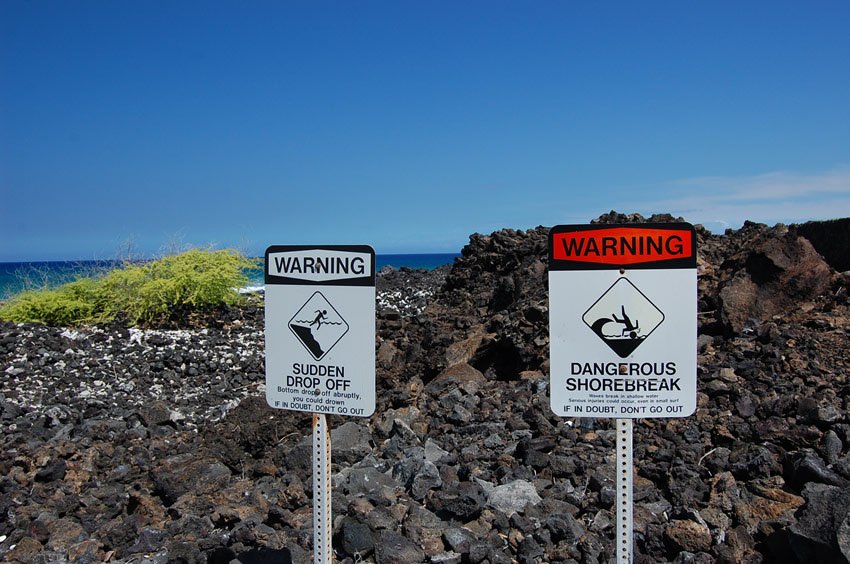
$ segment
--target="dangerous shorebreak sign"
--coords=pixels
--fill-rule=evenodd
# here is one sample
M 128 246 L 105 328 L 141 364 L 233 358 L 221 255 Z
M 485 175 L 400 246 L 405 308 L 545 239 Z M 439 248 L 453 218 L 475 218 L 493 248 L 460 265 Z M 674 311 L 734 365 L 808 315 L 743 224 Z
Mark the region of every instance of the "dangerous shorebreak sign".
M 266 398 L 270 407 L 316 413 L 368 417 L 375 411 L 375 252 L 370 246 L 270 246 L 265 253 L 265 325 L 266 357 Z
M 693 226 L 686 223 L 564 225 L 553 227 L 549 234 L 550 360 L 550 406 L 557 415 L 575 417 L 637 418 L 685 417 L 696 410 L 697 315 L 696 235 Z

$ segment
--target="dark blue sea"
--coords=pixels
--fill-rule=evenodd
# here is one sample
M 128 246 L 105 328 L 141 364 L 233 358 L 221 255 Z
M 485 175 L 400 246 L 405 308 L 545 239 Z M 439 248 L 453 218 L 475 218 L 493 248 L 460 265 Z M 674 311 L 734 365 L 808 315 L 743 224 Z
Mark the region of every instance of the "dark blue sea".
M 82 277 L 94 277 L 122 265 L 121 261 L 53 261 L 49 262 L 0 262 L 0 299 L 5 299 L 25 289 L 52 288 Z M 430 270 L 446 265 L 450 265 L 459 254 L 455 253 L 440 253 L 436 254 L 377 254 L 376 259 L 376 271 L 388 265 L 395 268 L 405 267 Z M 263 274 L 260 270 L 249 272 L 250 288 L 261 288 L 263 284 Z

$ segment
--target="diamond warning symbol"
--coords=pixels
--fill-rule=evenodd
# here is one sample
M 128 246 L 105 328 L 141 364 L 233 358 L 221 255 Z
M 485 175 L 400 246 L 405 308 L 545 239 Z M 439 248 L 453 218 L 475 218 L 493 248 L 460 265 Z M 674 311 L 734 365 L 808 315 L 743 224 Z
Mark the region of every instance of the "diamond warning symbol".
M 640 346 L 664 320 L 664 314 L 627 278 L 621 277 L 583 314 L 582 319 L 587 326 L 621 358 L 626 358 Z
M 349 331 L 349 325 L 321 292 L 316 291 L 299 309 L 289 322 L 289 329 L 316 360 L 321 360 L 339 341 Z

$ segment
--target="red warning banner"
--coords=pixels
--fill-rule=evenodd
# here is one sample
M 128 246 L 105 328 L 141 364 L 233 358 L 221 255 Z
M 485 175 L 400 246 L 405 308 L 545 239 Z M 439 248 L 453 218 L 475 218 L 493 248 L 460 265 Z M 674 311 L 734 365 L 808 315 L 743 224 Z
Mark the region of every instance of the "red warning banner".
M 550 231 L 550 268 L 558 269 L 587 268 L 616 268 L 626 266 L 644 265 L 656 268 L 696 267 L 695 233 L 691 224 L 649 224 L 606 226 L 595 225 L 577 226 L 557 226 Z M 568 263 L 579 263 L 572 266 Z

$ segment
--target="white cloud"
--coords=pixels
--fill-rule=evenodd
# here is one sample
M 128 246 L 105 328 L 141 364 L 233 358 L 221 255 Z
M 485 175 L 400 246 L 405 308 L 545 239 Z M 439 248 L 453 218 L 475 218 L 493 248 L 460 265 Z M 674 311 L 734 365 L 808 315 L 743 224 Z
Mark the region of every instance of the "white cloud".
M 714 231 L 721 231 L 727 227 L 737 228 L 746 220 L 769 224 L 805 222 L 809 220 L 830 219 L 850 216 L 850 167 L 840 167 L 828 171 L 809 174 L 779 171 L 749 176 L 701 177 L 676 180 L 669 183 L 664 187 L 671 196 L 650 202 L 641 202 L 634 206 L 648 212 L 667 212 L 677 216 L 681 216 L 694 223 L 701 223 Z

